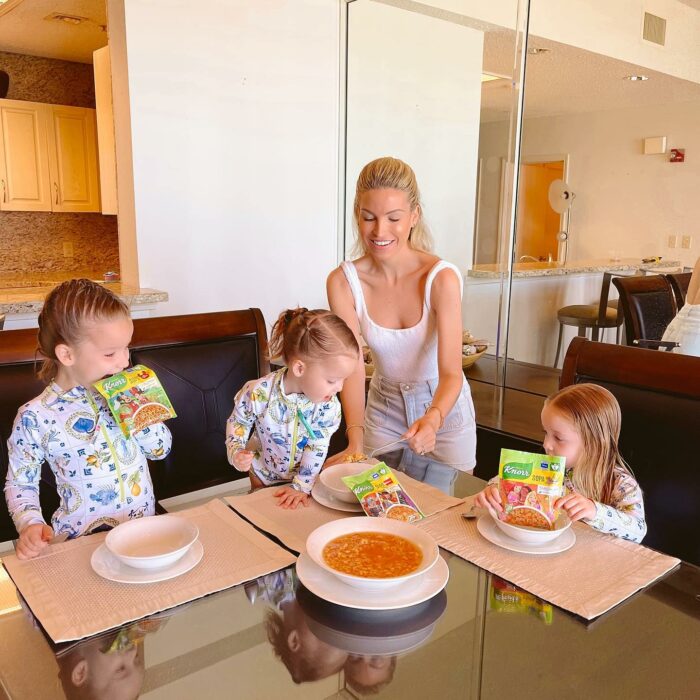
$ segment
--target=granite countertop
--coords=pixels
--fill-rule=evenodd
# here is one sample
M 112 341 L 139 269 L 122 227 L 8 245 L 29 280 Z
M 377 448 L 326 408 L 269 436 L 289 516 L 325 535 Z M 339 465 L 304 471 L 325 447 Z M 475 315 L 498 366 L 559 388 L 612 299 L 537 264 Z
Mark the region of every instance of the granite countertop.
M 0 286 L 0 314 L 28 314 L 39 313 L 42 307 L 45 296 L 57 283 L 46 279 L 46 284 L 39 284 L 38 279 L 26 284 L 22 282 L 12 285 Z M 106 285 L 129 305 L 154 303 L 168 301 L 168 292 L 147 288 L 136 288 L 123 285 L 119 282 L 101 283 Z M 0 284 L 4 283 L 0 279 Z
M 515 263 L 513 275 L 514 278 L 524 278 L 558 276 L 582 273 L 624 272 L 634 272 L 641 269 L 647 270 L 664 269 L 677 269 L 681 267 L 680 261 L 670 260 L 663 260 L 653 263 L 644 263 L 638 258 L 626 258 L 615 262 L 603 259 L 572 261 L 563 265 L 557 262 L 523 262 Z M 467 271 L 467 277 L 486 279 L 498 279 L 506 271 L 504 267 L 498 264 L 480 264 Z

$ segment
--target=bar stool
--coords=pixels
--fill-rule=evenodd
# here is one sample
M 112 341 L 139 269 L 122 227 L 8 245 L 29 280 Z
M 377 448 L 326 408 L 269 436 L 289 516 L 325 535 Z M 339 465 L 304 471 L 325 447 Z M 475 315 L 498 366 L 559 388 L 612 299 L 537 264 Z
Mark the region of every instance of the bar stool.
M 4 327 L 5 318 L 6 318 L 5 314 L 0 314 L 0 329 L 1 331 Z
M 621 327 L 624 320 L 622 314 L 618 313 L 618 300 L 609 300 L 610 281 L 613 276 L 617 276 L 612 273 L 604 272 L 599 304 L 578 305 L 571 305 L 560 308 L 557 313 L 557 319 L 559 323 L 559 330 L 554 366 L 557 367 L 563 336 L 563 329 L 565 325 L 578 327 L 578 336 L 587 337 L 587 330 L 591 328 L 591 340 L 595 341 L 599 340 L 599 332 L 608 328 L 616 328 L 616 344 L 620 344 L 621 334 Z

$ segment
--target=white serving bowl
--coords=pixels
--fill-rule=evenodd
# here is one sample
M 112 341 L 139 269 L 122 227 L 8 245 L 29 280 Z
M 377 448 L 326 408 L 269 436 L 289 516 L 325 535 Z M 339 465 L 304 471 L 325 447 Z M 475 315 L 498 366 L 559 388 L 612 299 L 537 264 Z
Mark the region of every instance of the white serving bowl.
M 159 515 L 134 519 L 124 522 L 108 532 L 105 541 L 106 548 L 124 564 L 139 569 L 157 569 L 166 567 L 175 563 L 185 554 L 198 538 L 198 528 L 186 519 L 175 515 Z
M 354 476 L 370 469 L 374 465 L 364 462 L 356 462 L 354 463 L 342 463 L 331 466 L 321 471 L 319 477 L 321 482 L 333 496 L 345 502 L 352 503 L 358 503 L 357 497 L 342 480 L 342 477 Z
M 314 530 L 308 537 L 306 543 L 307 553 L 316 564 L 345 583 L 355 588 L 370 590 L 387 589 L 401 584 L 428 571 L 437 562 L 439 555 L 438 546 L 432 537 L 412 524 L 385 518 L 364 516 L 360 517 L 345 518 L 327 523 Z M 332 568 L 323 559 L 323 549 L 331 541 L 338 537 L 357 532 L 380 532 L 393 534 L 409 540 L 421 550 L 423 557 L 421 564 L 415 571 L 403 576 L 388 578 L 370 578 L 343 573 Z
M 507 536 L 519 542 L 536 545 L 548 543 L 556 539 L 572 525 L 571 521 L 566 513 L 562 511 L 557 519 L 553 530 L 547 530 L 529 527 L 515 525 L 502 521 L 491 513 L 491 516 L 495 521 L 500 530 Z

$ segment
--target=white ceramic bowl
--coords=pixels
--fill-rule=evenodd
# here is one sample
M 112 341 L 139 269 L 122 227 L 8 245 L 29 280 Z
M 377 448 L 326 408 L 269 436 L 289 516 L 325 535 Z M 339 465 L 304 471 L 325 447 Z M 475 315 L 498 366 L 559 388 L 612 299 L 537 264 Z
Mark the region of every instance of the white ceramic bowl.
M 352 503 L 358 503 L 357 497 L 342 480 L 342 477 L 353 476 L 370 469 L 373 465 L 363 462 L 357 462 L 355 463 L 342 463 L 328 467 L 320 472 L 319 478 L 321 482 L 333 496 L 345 502 Z
M 499 519 L 492 514 L 491 516 L 495 521 L 500 530 L 506 535 L 512 539 L 524 543 L 536 545 L 548 543 L 556 539 L 571 526 L 571 521 L 563 510 L 555 523 L 555 529 L 549 530 L 520 526 L 504 522 Z
M 109 551 L 123 563 L 129 566 L 140 569 L 160 569 L 173 564 L 185 554 L 198 538 L 198 528 L 187 520 L 175 515 L 158 515 L 130 520 L 120 524 L 107 534 L 105 544 Z
M 425 573 L 437 562 L 439 553 L 437 544 L 431 536 L 411 524 L 385 518 L 363 516 L 336 520 L 321 526 L 312 532 L 307 539 L 306 544 L 307 553 L 316 564 L 345 583 L 356 588 L 370 590 L 386 589 L 399 585 L 407 580 Z M 420 565 L 415 571 L 403 576 L 388 578 L 371 578 L 347 574 L 333 569 L 323 559 L 323 548 L 333 539 L 348 534 L 367 531 L 390 533 L 407 539 L 419 547 L 423 555 L 423 559 Z

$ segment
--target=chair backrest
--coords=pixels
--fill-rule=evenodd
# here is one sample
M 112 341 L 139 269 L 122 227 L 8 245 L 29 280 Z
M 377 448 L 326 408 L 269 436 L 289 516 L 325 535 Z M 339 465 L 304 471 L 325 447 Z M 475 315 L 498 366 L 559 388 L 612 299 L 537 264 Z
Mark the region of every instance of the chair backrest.
M 700 566 L 700 540 L 697 536 L 698 514 L 700 510 L 700 463 L 698 459 L 698 436 L 700 432 L 700 358 L 684 355 L 609 344 L 595 343 L 582 338 L 574 338 L 567 352 L 562 371 L 561 386 L 590 381 L 605 387 L 613 393 L 620 404 L 622 415 L 622 428 L 619 445 L 623 456 L 632 469 L 643 491 L 648 529 L 644 544 Z
M 666 276 L 673 291 L 678 310 L 684 306 L 692 274 L 691 272 L 686 272 L 684 273 L 673 273 L 664 275 Z
M 662 275 L 652 275 L 648 276 L 615 277 L 612 281 L 618 290 L 625 322 L 627 344 L 632 345 L 635 340 L 660 340 L 666 328 L 677 312 L 676 302 L 669 281 Z
M 151 464 L 151 473 L 158 500 L 233 480 L 241 475 L 228 464 L 225 446 L 225 425 L 232 408 L 233 397 L 245 382 L 269 372 L 269 364 L 266 358 L 267 336 L 262 313 L 257 309 L 179 316 L 135 319 L 131 348 L 131 363 L 144 363 L 155 370 L 175 408 L 178 417 L 168 422 L 173 438 L 173 448 L 167 459 Z M 6 444 L 18 408 L 43 390 L 43 385 L 35 376 L 36 329 L 4 331 L 0 337 L 0 481 L 4 482 L 7 466 Z M 14 530 L 3 500 L 0 506 L 0 541 L 14 535 Z M 41 488 L 42 509 L 48 517 L 58 505 L 55 489 Z M 53 475 L 45 464 L 41 482 L 53 486 Z

